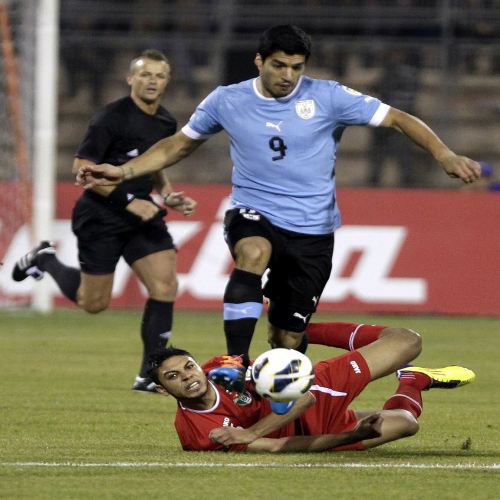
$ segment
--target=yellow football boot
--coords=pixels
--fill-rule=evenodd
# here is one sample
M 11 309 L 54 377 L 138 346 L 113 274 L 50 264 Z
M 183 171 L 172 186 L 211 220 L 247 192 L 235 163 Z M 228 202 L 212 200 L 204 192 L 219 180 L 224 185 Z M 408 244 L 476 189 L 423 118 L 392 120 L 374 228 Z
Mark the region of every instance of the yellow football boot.
M 429 386 L 426 389 L 436 388 L 451 389 L 471 383 L 476 377 L 475 373 L 471 370 L 467 368 L 459 366 L 450 366 L 442 368 L 427 368 L 412 366 L 408 366 L 397 370 L 397 376 L 399 380 L 404 373 L 418 372 L 422 373 L 430 377 L 431 381 Z

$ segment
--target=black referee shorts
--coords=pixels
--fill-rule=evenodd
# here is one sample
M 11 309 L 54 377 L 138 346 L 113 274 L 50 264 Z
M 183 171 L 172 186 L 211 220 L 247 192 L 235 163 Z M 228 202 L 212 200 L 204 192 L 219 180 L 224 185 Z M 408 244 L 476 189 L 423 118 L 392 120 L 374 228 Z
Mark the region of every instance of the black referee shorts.
M 159 217 L 147 222 L 142 222 L 137 216 L 121 211 L 116 211 L 103 204 L 91 199 L 80 198 L 74 208 L 72 219 L 72 229 L 77 238 L 80 266 L 82 271 L 89 274 L 110 274 L 114 272 L 119 259 L 121 255 L 130 266 L 137 260 L 154 253 L 175 248 L 172 238 L 168 231 L 164 221 Z
M 313 314 L 316 310 L 322 293 L 331 274 L 334 243 L 334 234 L 314 235 L 293 232 L 277 227 L 262 215 L 252 210 L 235 208 L 226 212 L 224 223 L 224 236 L 231 252 L 234 257 L 234 247 L 239 240 L 246 237 L 259 236 L 266 238 L 272 244 L 272 252 L 266 284 L 264 286 L 264 294 L 270 301 L 268 314 L 270 323 L 279 328 L 296 332 L 304 331 Z

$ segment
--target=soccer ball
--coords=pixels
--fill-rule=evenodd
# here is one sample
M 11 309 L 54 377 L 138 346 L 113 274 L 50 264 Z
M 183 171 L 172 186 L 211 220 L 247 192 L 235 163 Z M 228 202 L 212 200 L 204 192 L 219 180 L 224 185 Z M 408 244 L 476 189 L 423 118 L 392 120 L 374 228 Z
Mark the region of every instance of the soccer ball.
M 296 400 L 309 390 L 314 380 L 313 365 L 307 356 L 295 350 L 283 348 L 276 348 L 265 352 L 258 356 L 252 366 L 251 374 L 254 382 L 257 393 L 266 398 L 278 402 L 287 402 Z

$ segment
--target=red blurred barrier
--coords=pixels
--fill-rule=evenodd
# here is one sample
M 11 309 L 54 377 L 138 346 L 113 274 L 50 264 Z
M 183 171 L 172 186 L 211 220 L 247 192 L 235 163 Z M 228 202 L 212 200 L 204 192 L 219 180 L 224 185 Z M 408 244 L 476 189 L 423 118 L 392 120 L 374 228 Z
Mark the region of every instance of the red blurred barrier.
M 338 196 L 345 225 L 337 232 L 334 260 L 334 271 L 321 300 L 319 311 L 443 313 L 461 314 L 500 315 L 500 195 L 492 193 L 410 190 L 341 189 Z M 176 189 L 183 190 L 198 201 L 198 211 L 194 217 L 186 218 L 173 212 L 168 215 L 167 223 L 179 247 L 178 264 L 180 291 L 176 307 L 187 309 L 221 309 L 221 299 L 232 263 L 223 239 L 221 223 L 230 187 L 217 185 L 176 185 Z M 30 244 L 26 229 L 19 228 L 17 233 L 0 238 L 0 254 L 4 257 L 5 265 L 0 272 L 0 299 L 9 304 L 27 300 L 32 286 L 29 280 L 18 285 L 10 280 L 10 268 L 15 258 L 27 250 Z M 58 188 L 57 217 L 55 229 L 61 260 L 76 266 L 76 247 L 69 223 L 71 209 L 80 190 L 70 183 L 59 183 Z M 126 265 L 122 263 L 116 268 L 113 307 L 143 307 L 145 292 Z M 7 217 L 9 210 L 4 205 L 0 217 Z M 68 301 L 58 296 L 56 303 L 67 305 Z M 0 183 L 0 191 L 6 187 Z

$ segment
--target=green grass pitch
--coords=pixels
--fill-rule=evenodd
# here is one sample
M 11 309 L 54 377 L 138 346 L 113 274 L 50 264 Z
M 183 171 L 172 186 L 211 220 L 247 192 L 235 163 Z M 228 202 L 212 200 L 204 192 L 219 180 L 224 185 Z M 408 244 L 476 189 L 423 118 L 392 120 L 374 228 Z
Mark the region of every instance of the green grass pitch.
M 108 499 L 310 499 L 497 499 L 500 485 L 500 369 L 500 319 L 338 315 L 336 319 L 410 327 L 422 333 L 425 347 L 417 363 L 427 366 L 462 364 L 476 370 L 477 380 L 472 385 L 450 391 L 436 390 L 424 393 L 424 412 L 421 418 L 421 431 L 416 436 L 366 452 L 274 455 L 181 452 L 172 423 L 176 409 L 172 398 L 132 392 L 130 388 L 139 364 L 141 345 L 139 336 L 140 312 L 107 312 L 95 317 L 78 311 L 61 311 L 45 316 L 19 312 L 0 312 L 0 498 L 4 499 Z M 191 351 L 201 361 L 225 351 L 220 313 L 178 313 L 175 318 L 173 344 Z M 372 383 L 355 405 L 359 409 L 379 409 L 397 386 L 394 376 Z M 252 357 L 267 349 L 264 319 L 260 321 L 252 346 Z M 314 361 L 340 354 L 339 350 L 311 345 L 308 353 Z M 329 320 L 334 316 L 317 316 L 316 320 Z

